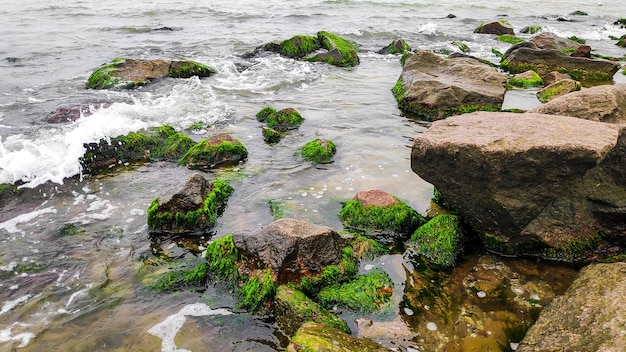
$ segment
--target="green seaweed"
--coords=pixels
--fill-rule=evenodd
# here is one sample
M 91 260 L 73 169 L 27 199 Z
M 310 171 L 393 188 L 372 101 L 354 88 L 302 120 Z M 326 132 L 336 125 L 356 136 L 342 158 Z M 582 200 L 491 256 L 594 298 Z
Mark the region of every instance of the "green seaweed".
M 388 207 L 370 206 L 365 206 L 357 200 L 351 200 L 345 203 L 340 211 L 339 216 L 344 226 L 359 231 L 379 231 L 383 233 L 412 234 L 416 228 L 425 223 L 425 218 L 405 203 L 394 197 L 399 202 Z
M 404 54 L 411 51 L 410 47 L 405 41 L 400 39 L 393 42 L 388 45 L 383 51 L 384 53 L 391 54 Z M 400 47 L 396 47 L 396 43 L 400 43 Z
M 525 41 L 524 40 L 524 39 L 519 38 L 514 35 L 508 34 L 504 34 L 497 37 L 496 40 L 506 43 L 513 44 L 517 44 Z
M 204 255 L 208 262 L 208 270 L 213 273 L 216 278 L 230 287 L 235 287 L 241 277 L 238 268 L 238 262 L 244 258 L 234 245 L 232 234 L 229 234 L 210 243 L 208 245 Z
M 324 140 L 316 139 L 305 144 L 301 149 L 301 154 L 304 159 L 310 161 L 314 163 L 330 163 L 332 159 L 336 152 L 336 148 L 334 143 L 330 140 Z
M 188 270 L 177 270 L 166 273 L 158 277 L 149 287 L 157 291 L 170 291 L 184 289 L 200 289 L 205 287 L 208 276 L 208 264 L 203 262 L 198 264 L 195 268 Z
M 454 215 L 438 215 L 417 229 L 413 234 L 410 241 L 415 247 L 418 254 L 423 255 L 439 266 L 450 267 L 455 265 L 456 258 L 462 247 L 463 235 L 459 217 Z
M 283 132 L 288 130 L 292 130 L 296 129 L 303 123 L 304 119 L 297 110 L 291 108 L 287 108 L 276 112 L 276 113 L 267 116 L 266 123 L 268 127 L 278 131 Z
M 182 58 L 181 60 L 182 64 L 176 62 L 172 63 L 168 72 L 167 77 L 178 78 L 189 78 L 195 76 L 202 77 L 206 77 L 218 72 L 215 69 L 208 66 L 188 59 Z
M 320 49 L 320 43 L 317 37 L 313 36 L 297 35 L 280 43 L 281 53 L 282 54 L 288 57 L 295 58 L 302 58 L 310 54 L 316 50 Z
M 466 44 L 459 41 L 452 41 L 451 44 L 455 46 L 464 53 L 466 53 L 470 52 L 470 49 Z
M 337 306 L 356 312 L 363 313 L 369 313 L 377 311 L 382 305 L 390 300 L 393 290 L 393 283 L 386 272 L 377 269 L 367 274 L 356 276 L 354 280 L 341 284 L 336 284 L 323 288 L 316 297 L 321 305 L 330 308 Z
M 336 60 L 331 56 L 330 56 L 322 61 L 338 66 L 345 67 L 358 65 L 360 61 L 358 55 L 358 45 L 332 33 L 325 31 L 319 31 L 317 35 L 318 40 L 323 48 L 329 51 L 337 49 L 341 55 L 341 60 Z M 319 61 L 316 58 L 315 61 Z
M 263 108 L 255 115 L 257 120 L 260 122 L 265 122 L 265 121 L 269 115 L 270 116 L 276 113 L 276 111 L 273 107 L 269 106 L 266 106 Z
M 112 75 L 118 71 L 118 65 L 125 62 L 127 60 L 124 58 L 114 58 L 111 63 L 105 64 L 101 66 L 92 73 L 88 79 L 86 86 L 91 89 L 105 89 L 117 87 L 121 82 L 121 78 L 112 76 Z
M 256 312 L 260 310 L 265 302 L 269 302 L 274 298 L 276 291 L 276 285 L 273 279 L 272 280 L 270 269 L 267 269 L 264 273 L 262 279 L 256 277 L 250 278 L 244 283 L 237 293 L 239 300 L 237 306 L 247 310 L 250 312 Z
M 569 39 L 576 42 L 581 44 L 585 44 L 586 42 L 585 40 L 576 36 L 571 36 L 567 38 Z
M 281 201 L 272 199 L 268 199 L 270 200 L 267 200 L 267 204 L 270 206 L 270 210 L 273 218 L 275 219 L 279 219 L 284 217 L 284 213 L 283 204 Z
M 187 152 L 180 158 L 179 165 L 185 165 L 191 167 L 195 167 L 199 166 L 204 167 L 214 167 L 219 164 L 233 164 L 238 162 L 247 158 L 248 152 L 244 145 L 237 140 L 233 144 L 229 141 L 223 141 L 217 145 L 209 144 L 211 138 L 207 138 L 202 141 L 189 148 Z
M 543 80 L 536 72 L 532 71 L 532 77 L 528 78 L 520 78 L 514 77 L 509 80 L 509 84 L 513 85 L 512 86 L 528 88 L 526 87 L 535 87 L 543 85 Z
M 272 145 L 277 143 L 284 138 L 285 134 L 284 132 L 281 132 L 271 128 L 265 127 L 263 127 L 262 132 L 263 139 L 266 144 Z
M 565 90 L 569 88 L 563 85 L 558 85 L 553 87 L 552 87 L 537 93 L 537 96 L 539 100 L 543 103 L 549 101 L 551 97 L 552 97 L 560 94 Z M 580 90 L 582 86 L 579 82 L 576 82 L 576 91 Z

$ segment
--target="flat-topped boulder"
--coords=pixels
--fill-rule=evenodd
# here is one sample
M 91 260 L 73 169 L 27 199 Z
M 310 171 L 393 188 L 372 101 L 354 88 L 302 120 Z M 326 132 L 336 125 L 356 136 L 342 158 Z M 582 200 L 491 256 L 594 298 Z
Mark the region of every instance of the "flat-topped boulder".
M 455 114 L 480 110 L 500 110 L 504 99 L 505 92 L 506 76 L 495 68 L 468 57 L 462 57 L 446 58 L 426 50 L 417 50 L 405 63 L 401 75 L 392 91 L 401 109 L 411 113 L 417 114 L 422 118 L 429 120 L 437 120 Z
M 233 241 L 236 248 L 252 262 L 259 261 L 263 267 L 268 267 L 276 277 L 276 282 L 280 284 L 299 281 L 301 278 L 320 274 L 324 267 L 331 265 L 339 265 L 342 257 L 342 250 L 346 243 L 337 232 L 328 227 L 315 225 L 301 220 L 282 218 L 253 233 L 233 234 Z
M 610 264 L 593 264 L 582 269 L 572 284 L 564 295 L 557 297 L 542 311 L 534 325 L 530 328 L 517 348 L 517 352 L 580 351 L 622 351 L 626 345 L 626 337 L 623 323 L 626 319 L 626 302 L 623 298 L 626 294 L 626 263 L 619 262 Z
M 489 34 L 502 35 L 506 34 L 511 35 L 515 35 L 514 30 L 512 26 L 508 22 L 504 20 L 494 21 L 490 22 L 482 23 L 475 29 L 474 33 L 485 34 Z
M 567 50 L 576 49 L 581 46 L 581 44 L 573 40 L 566 38 L 562 38 L 552 33 L 548 32 L 544 32 L 537 35 L 530 39 L 530 42 L 534 43 L 537 47 L 539 49 L 557 50 L 560 51 Z
M 605 85 L 597 86 L 564 95 L 554 99 L 529 111 L 544 114 L 569 116 L 596 121 L 612 123 L 626 123 L 626 84 L 617 84 L 613 85 Z
M 626 172 L 626 127 L 570 117 L 531 113 L 519 114 L 499 112 L 477 112 L 434 122 L 428 130 L 415 138 L 411 159 L 413 171 L 432 184 L 446 200 L 480 236 L 487 247 L 496 252 L 517 255 L 529 255 L 566 261 L 583 261 L 622 252 L 617 238 L 623 239 L 626 232 L 626 182 L 623 176 Z

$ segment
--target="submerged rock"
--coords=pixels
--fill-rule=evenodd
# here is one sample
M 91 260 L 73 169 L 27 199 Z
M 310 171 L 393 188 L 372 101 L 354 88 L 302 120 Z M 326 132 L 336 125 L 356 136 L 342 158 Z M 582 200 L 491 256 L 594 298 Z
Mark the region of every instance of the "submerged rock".
M 463 57 L 447 59 L 428 51 L 418 50 L 415 54 L 408 58 L 404 65 L 402 73 L 395 86 L 392 90 L 400 108 L 406 111 L 417 114 L 424 119 L 433 120 L 441 119 L 454 114 L 480 110 L 499 110 L 504 100 L 506 76 L 495 68 L 491 67 L 471 58 Z
M 168 60 L 156 60 L 136 59 L 116 58 L 111 63 L 103 65 L 94 71 L 89 78 L 87 84 L 87 88 L 96 89 L 128 89 L 144 85 L 155 79 L 168 77 L 179 78 L 188 78 L 193 76 L 206 77 L 218 72 L 215 69 L 199 63 L 189 60 L 180 60 L 176 61 Z
M 427 131 L 415 138 L 411 159 L 413 171 L 425 180 L 433 184 L 446 200 L 481 237 L 487 248 L 500 253 L 519 255 L 530 255 L 559 260 L 577 262 L 586 261 L 597 256 L 609 256 L 623 251 L 619 244 L 626 232 L 626 183 L 623 176 L 626 172 L 626 127 L 569 117 L 529 113 L 523 114 L 478 112 L 433 123 Z
M 611 264 L 593 264 L 582 269 L 565 294 L 554 299 L 547 308 L 543 310 L 535 324 L 530 328 L 518 347 L 517 352 L 564 351 L 622 351 L 626 343 L 623 323 L 626 319 L 626 308 L 624 298 L 626 294 L 626 263 L 620 262 Z
M 389 45 L 382 49 L 377 52 L 380 54 L 403 54 L 406 52 L 410 52 L 411 50 L 410 46 L 402 39 L 394 39 Z
M 106 103 L 104 104 L 90 105 L 86 105 L 78 104 L 65 106 L 58 109 L 54 112 L 51 115 L 46 122 L 55 123 L 59 123 L 70 122 L 74 121 L 78 119 L 82 116 L 84 117 L 89 116 L 98 110 L 110 107 L 111 104 Z
M 457 255 L 461 252 L 464 238 L 459 217 L 454 215 L 438 215 L 417 229 L 411 236 L 410 243 L 414 246 L 417 253 L 426 257 L 434 263 L 446 267 L 450 267 L 454 266 Z
M 339 330 L 328 326 L 309 322 L 303 325 L 292 339 L 286 351 L 293 352 L 326 351 L 359 352 L 375 352 L 392 351 L 370 340 L 357 338 Z
M 529 111 L 537 113 L 569 116 L 596 121 L 612 123 L 626 123 L 626 84 L 616 84 L 614 85 L 604 85 L 592 87 L 578 92 L 571 93 L 553 100 L 546 104 L 541 105 Z

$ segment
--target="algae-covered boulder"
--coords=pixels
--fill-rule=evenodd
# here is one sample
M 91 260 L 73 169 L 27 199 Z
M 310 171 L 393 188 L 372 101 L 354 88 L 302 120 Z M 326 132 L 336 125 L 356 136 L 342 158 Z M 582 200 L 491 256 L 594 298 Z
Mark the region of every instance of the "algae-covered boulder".
M 543 79 L 534 71 L 530 70 L 525 72 L 517 74 L 509 80 L 509 84 L 513 86 L 520 87 L 535 87 L 543 85 Z
M 176 61 L 168 60 L 156 60 L 115 58 L 112 62 L 101 66 L 92 73 L 89 78 L 87 84 L 87 88 L 96 89 L 127 89 L 144 85 L 155 79 L 167 77 L 182 78 L 187 78 L 192 76 L 207 77 L 217 72 L 215 69 L 193 61 L 184 59 Z
M 189 137 L 181 133 L 177 132 L 170 126 L 165 125 L 157 128 L 151 128 L 130 133 L 126 135 L 112 138 L 108 141 L 102 139 L 97 143 L 84 144 L 85 152 L 80 161 L 84 173 L 89 173 L 91 174 L 107 170 L 118 165 L 126 165 L 133 163 L 145 162 L 155 160 L 162 160 L 173 161 L 177 160 L 194 145 L 194 141 Z
M 261 122 L 265 122 L 268 117 L 276 113 L 276 111 L 273 107 L 269 106 L 266 106 L 260 110 L 255 116 L 258 121 Z
M 380 54 L 403 54 L 406 52 L 410 52 L 411 50 L 410 46 L 402 39 L 394 39 L 389 45 L 382 49 L 377 52 Z
M 543 103 L 548 102 L 552 100 L 575 91 L 579 91 L 581 88 L 580 82 L 570 79 L 565 79 L 558 81 L 551 84 L 538 91 L 536 94 L 539 100 Z M 537 109 L 532 109 L 535 111 Z
M 392 91 L 401 109 L 411 113 L 418 114 L 420 118 L 428 120 L 435 120 L 456 114 L 480 110 L 500 110 L 504 100 L 506 76 L 495 68 L 468 57 L 445 58 L 425 50 L 418 50 L 415 54 L 408 58 L 404 65 L 401 75 Z
M 286 285 L 282 285 L 278 287 L 275 298 L 275 305 L 274 314 L 276 318 L 276 323 L 285 335 L 289 336 L 293 336 L 300 327 L 306 322 L 311 321 L 316 323 L 333 327 L 346 333 L 350 334 L 350 330 L 345 321 L 339 318 L 313 301 L 300 291 Z
M 303 325 L 292 338 L 286 350 L 292 352 L 326 351 L 349 352 L 388 352 L 392 351 L 372 341 L 355 337 L 335 328 L 326 325 L 309 322 Z
M 507 21 L 503 20 L 499 20 L 497 21 L 489 22 L 485 23 L 481 23 L 474 31 L 474 33 L 485 34 L 490 34 L 501 35 L 505 34 L 514 35 L 515 33 L 513 28 Z
M 268 127 L 281 132 L 297 129 L 304 121 L 304 119 L 301 115 L 296 109 L 292 108 L 285 108 L 274 113 L 266 115 L 265 121 Z
M 534 44 L 540 49 L 544 49 L 562 51 L 570 51 L 575 49 L 579 47 L 580 43 L 570 39 L 566 38 L 562 38 L 552 33 L 548 32 L 544 32 L 533 37 L 530 41 Z
M 368 314 L 379 310 L 382 305 L 389 301 L 393 293 L 393 283 L 388 274 L 381 270 L 373 270 L 373 271 L 362 275 L 358 275 L 348 282 L 335 284 L 322 288 L 317 295 L 317 300 L 324 306 L 328 308 L 343 308 L 355 312 Z
M 282 284 L 290 282 L 297 282 L 304 277 L 320 274 L 325 267 L 331 265 L 340 265 L 342 258 L 342 250 L 346 244 L 337 232 L 328 227 L 315 225 L 305 221 L 283 218 L 272 223 L 253 233 L 235 234 L 233 238 L 236 248 L 252 262 L 257 262 L 270 269 L 278 284 Z
M 593 264 L 582 269 L 565 294 L 554 299 L 547 308 L 542 311 L 537 321 L 530 328 L 516 350 L 522 352 L 575 351 L 622 351 L 626 345 L 626 337 L 623 323 L 626 319 L 626 309 L 624 297 L 626 293 L 626 263 L 620 262 L 609 264 Z
M 265 50 L 276 52 L 287 57 L 299 59 L 309 55 L 321 47 L 320 43 L 317 37 L 304 35 L 297 35 L 289 39 L 283 41 L 279 44 L 270 43 L 265 46 Z
M 278 131 L 274 129 L 266 127 L 263 127 L 262 132 L 263 139 L 266 143 L 271 145 L 279 142 L 285 137 L 286 133 Z
M 626 84 L 616 84 L 614 85 L 605 85 L 597 86 L 571 93 L 557 98 L 535 108 L 528 112 L 533 112 L 554 115 L 559 115 L 576 117 L 596 121 L 611 123 L 626 123 Z
M 388 244 L 399 243 L 405 240 L 414 232 L 416 228 L 425 223 L 425 219 L 413 209 L 405 203 L 385 192 L 380 190 L 359 191 L 354 198 L 344 204 L 340 212 L 339 216 L 342 222 L 347 228 L 362 232 L 367 236 L 375 239 L 380 243 Z
M 214 224 L 226 205 L 227 200 L 233 191 L 232 187 L 223 181 L 217 180 L 210 182 L 197 173 L 191 176 L 180 191 L 168 196 L 159 197 L 153 200 L 147 211 L 147 221 L 150 233 L 154 235 L 197 235 L 206 234 Z
M 227 134 L 221 134 L 205 139 L 192 147 L 180 158 L 179 163 L 193 169 L 206 169 L 224 165 L 234 165 L 246 159 L 248 155 L 247 149 L 240 141 Z
M 434 263 L 446 267 L 454 266 L 457 255 L 462 251 L 463 238 L 463 234 L 459 217 L 454 215 L 438 215 L 417 229 L 411 236 L 410 243 L 414 245 L 417 253 L 426 257 Z
M 304 159 L 310 161 L 314 163 L 330 163 L 332 159 L 336 152 L 336 148 L 334 143 L 330 140 L 316 139 L 305 144 L 301 149 L 301 154 Z
M 345 67 L 350 66 L 357 66 L 360 62 L 358 55 L 358 45 L 332 33 L 325 31 L 320 31 L 317 35 L 319 41 L 322 47 L 327 50 L 327 52 L 318 54 L 309 59 L 311 61 L 322 61 L 337 66 Z

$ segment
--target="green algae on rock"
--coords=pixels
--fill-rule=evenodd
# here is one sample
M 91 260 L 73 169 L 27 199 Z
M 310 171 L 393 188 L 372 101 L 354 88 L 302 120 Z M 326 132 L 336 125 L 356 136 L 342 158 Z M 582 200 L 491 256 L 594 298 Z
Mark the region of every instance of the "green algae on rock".
M 371 313 L 376 311 L 385 303 L 389 301 L 393 292 L 393 283 L 386 272 L 380 270 L 374 270 L 364 275 L 358 275 L 350 281 L 344 283 L 327 286 L 320 290 L 317 296 L 317 300 L 324 306 L 328 308 L 333 307 L 340 307 L 351 311 L 363 313 Z
M 581 90 L 581 83 L 577 81 L 570 79 L 564 79 L 553 83 L 545 87 L 536 93 L 539 100 L 543 103 L 545 103 L 559 97 L 572 92 Z
M 392 351 L 370 340 L 361 338 L 357 338 L 331 326 L 311 322 L 307 322 L 296 333 L 291 340 L 287 350 L 291 352 L 333 351 L 352 352 L 389 352 Z
M 334 143 L 330 140 L 324 140 L 316 139 L 305 144 L 301 149 L 301 154 L 304 159 L 310 161 L 314 163 L 330 163 L 332 159 L 336 152 L 336 148 Z
M 196 265 L 193 269 L 185 270 L 174 270 L 161 275 L 154 281 L 148 287 L 157 291 L 172 291 L 186 289 L 203 289 L 206 285 L 208 277 L 208 268 L 207 263 L 203 262 Z
M 459 217 L 454 215 L 439 215 L 418 228 L 413 234 L 410 241 L 415 247 L 418 254 L 423 255 L 436 264 L 446 267 L 454 266 L 456 259 L 462 248 L 463 234 Z
M 172 61 L 169 68 L 168 72 L 167 77 L 176 78 L 189 78 L 194 76 L 203 77 L 207 77 L 218 72 L 213 68 L 203 64 L 190 60 L 184 58 L 178 61 Z
M 318 40 L 323 48 L 329 51 L 318 54 L 306 60 L 311 61 L 319 61 L 326 62 L 333 65 L 343 67 L 348 67 L 357 66 L 360 62 L 358 55 L 358 45 L 341 37 L 326 31 L 320 31 L 317 35 Z
M 266 106 L 263 108 L 255 115 L 257 120 L 260 122 L 265 122 L 268 116 L 272 115 L 276 113 L 276 111 L 273 107 L 269 106 Z
M 411 51 L 411 49 L 409 45 L 402 39 L 395 39 L 395 40 L 391 42 L 388 46 L 377 52 L 380 54 L 404 54 Z
M 283 132 L 296 129 L 304 122 L 304 119 L 298 111 L 293 108 L 286 108 L 273 113 L 266 116 L 266 120 L 267 127 L 271 128 L 278 131 Z
M 285 40 L 279 44 L 280 49 L 280 53 L 285 56 L 293 58 L 302 58 L 312 53 L 320 48 L 320 43 L 317 37 L 313 36 L 297 35 L 289 39 Z
M 284 133 L 268 127 L 263 127 L 262 132 L 263 139 L 267 144 L 272 145 L 277 143 L 284 138 L 286 134 Z
M 248 152 L 244 145 L 238 140 L 227 134 L 220 134 L 213 137 L 207 138 L 190 148 L 179 160 L 179 165 L 185 165 L 194 169 L 203 169 L 212 168 L 223 165 L 235 165 L 241 161 L 245 160 L 248 156 Z
M 509 84 L 513 86 L 526 88 L 529 87 L 535 87 L 543 85 L 543 81 L 541 77 L 534 71 L 527 71 L 516 75 L 509 80 Z
M 504 34 L 497 37 L 496 40 L 506 43 L 513 44 L 524 42 L 524 39 L 522 39 L 510 34 Z

